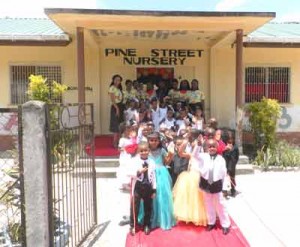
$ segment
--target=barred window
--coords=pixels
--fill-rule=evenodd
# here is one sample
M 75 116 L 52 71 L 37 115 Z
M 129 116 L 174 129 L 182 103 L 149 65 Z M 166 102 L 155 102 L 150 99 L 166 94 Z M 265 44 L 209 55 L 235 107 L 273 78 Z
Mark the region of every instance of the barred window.
M 263 96 L 273 99 L 277 99 L 281 103 L 289 103 L 290 99 L 290 67 L 247 67 L 245 71 L 245 103 L 249 102 L 260 101 Z
M 45 78 L 47 78 L 47 81 L 51 87 L 53 81 L 60 83 L 62 83 L 62 77 L 61 66 L 42 66 L 20 65 L 12 65 L 10 68 L 11 83 L 10 81 L 11 89 L 11 104 L 22 104 L 28 100 L 28 97 L 26 93 L 28 89 L 29 77 L 32 74 L 37 75 L 41 75 Z M 54 98 L 50 95 L 51 100 L 58 103 L 63 100 L 60 98 Z

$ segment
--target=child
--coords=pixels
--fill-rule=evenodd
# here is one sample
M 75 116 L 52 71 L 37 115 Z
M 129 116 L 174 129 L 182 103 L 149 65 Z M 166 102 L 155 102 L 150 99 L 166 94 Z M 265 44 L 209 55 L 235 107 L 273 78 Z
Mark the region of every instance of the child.
M 217 118 L 210 118 L 208 121 L 208 126 L 207 127 L 213 128 L 215 130 L 219 129 L 218 128 L 218 123 L 216 119 Z
M 130 180 L 127 175 L 127 171 L 129 166 L 131 163 L 132 154 L 126 150 L 126 148 L 135 144 L 136 144 L 136 131 L 129 125 L 123 125 L 121 129 L 123 128 L 123 134 L 119 141 L 119 145 L 118 145 L 120 152 L 119 161 L 120 165 L 117 174 L 118 181 L 120 182 L 120 186 L 122 190 L 128 190 L 130 186 Z
M 175 140 L 175 146 L 174 150 L 175 152 L 173 157 L 172 176 L 173 185 L 175 185 L 177 178 L 181 172 L 185 171 L 188 169 L 189 159 L 190 158 L 189 154 L 188 154 L 184 152 L 186 150 L 180 152 L 180 147 L 182 146 L 184 139 L 183 137 L 178 136 Z
M 153 201 L 153 219 L 151 223 L 152 228 L 159 227 L 165 230 L 171 229 L 171 227 L 175 225 L 175 220 L 173 210 L 172 182 L 171 177 L 165 165 L 168 165 L 171 161 L 172 155 L 167 153 L 165 149 L 161 148 L 161 143 L 159 137 L 159 133 L 155 132 L 147 136 L 150 149 L 150 153 L 149 158 L 155 165 L 155 170 L 157 186 L 156 191 L 156 196 Z
M 202 108 L 197 108 L 196 107 L 195 112 L 192 118 L 192 128 L 198 129 L 199 130 L 203 130 L 204 128 L 204 122 L 203 113 L 201 109 Z
M 203 193 L 199 188 L 200 173 L 197 165 L 197 160 L 193 159 L 194 154 L 187 153 L 186 154 L 184 150 L 186 149 L 187 141 L 185 140 L 179 148 L 179 152 L 183 155 L 190 159 L 189 167 L 187 171 L 183 171 L 178 177 L 177 181 L 173 189 L 174 201 L 174 213 L 177 220 L 183 221 L 187 223 L 190 222 L 194 223 L 196 225 L 200 225 L 207 226 L 207 219 L 205 206 L 204 202 Z M 192 153 L 200 152 L 202 147 L 197 145 L 201 145 L 202 139 L 202 135 L 199 135 L 199 137 L 193 141 L 192 145 L 193 149 Z
M 229 131 L 225 131 L 224 136 L 224 142 L 226 146 L 226 148 L 224 152 L 223 151 L 223 156 L 226 162 L 226 164 L 227 172 L 230 178 L 231 187 L 230 191 L 232 196 L 234 197 L 236 193 L 236 184 L 235 177 L 236 165 L 238 161 L 239 157 L 239 150 L 237 146 L 236 144 L 235 146 L 235 140 L 233 132 Z
M 195 153 L 194 158 L 198 160 L 199 168 L 201 175 L 199 186 L 204 193 L 204 197 L 207 213 L 208 223 L 207 230 L 210 231 L 215 228 L 216 224 L 216 218 L 217 213 L 222 227 L 223 234 L 228 234 L 230 229 L 230 221 L 228 213 L 224 203 L 224 199 L 222 191 L 223 183 L 225 177 L 227 172 L 226 169 L 226 164 L 224 158 L 220 155 L 217 154 L 217 141 L 213 139 L 210 139 L 205 142 L 205 147 L 208 151 L 208 153 Z
M 138 154 L 133 160 L 132 164 L 131 175 L 133 179 L 132 188 L 132 200 L 130 214 L 130 234 L 134 236 L 136 231 L 135 227 L 140 206 L 141 199 L 143 200 L 144 210 L 144 233 L 149 236 L 150 232 L 150 228 L 151 224 L 150 220 L 152 212 L 152 200 L 155 196 L 156 189 L 155 166 L 148 158 L 150 150 L 147 142 L 141 142 L 138 146 Z
M 155 131 L 159 131 L 159 123 L 161 119 L 161 114 L 159 106 L 158 99 L 155 97 L 154 97 L 150 99 L 151 113 L 151 115 L 152 121 L 154 125 L 154 129 Z
M 223 155 L 224 150 L 225 152 L 226 146 L 222 139 L 222 131 L 219 129 L 218 128 L 215 132 L 215 140 L 216 140 L 218 144 L 217 151 L 218 154 Z
M 147 99 L 147 96 L 143 88 L 143 84 L 139 83 L 136 80 L 136 96 L 139 101 L 142 101 Z
M 126 124 L 130 124 L 132 122 L 138 123 L 138 111 L 136 110 L 136 106 L 137 102 L 136 99 L 132 98 L 130 99 L 129 99 L 126 105 L 128 106 L 126 110 L 124 112 L 125 120 Z
M 192 121 L 192 117 L 189 114 L 186 107 L 182 107 L 180 110 L 179 120 L 178 118 L 175 123 L 178 128 L 178 133 L 176 134 L 179 134 L 180 130 L 184 129 L 188 129 L 186 128 L 191 125 Z
M 149 99 L 156 97 L 156 92 L 154 88 L 154 86 L 152 82 L 147 82 L 146 87 L 146 97 Z
M 165 118 L 164 118 L 160 121 L 160 125 L 161 129 L 162 127 L 168 129 L 168 130 L 172 129 L 175 130 L 175 124 L 174 113 L 174 109 L 170 106 L 168 106 L 167 110 L 167 114 Z

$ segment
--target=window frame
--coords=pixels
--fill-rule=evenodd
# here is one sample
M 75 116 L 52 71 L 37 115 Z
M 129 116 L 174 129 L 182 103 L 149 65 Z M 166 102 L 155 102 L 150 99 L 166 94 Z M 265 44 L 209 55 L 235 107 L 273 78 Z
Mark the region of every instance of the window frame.
M 35 67 L 35 71 L 37 67 L 60 67 L 60 71 L 61 75 L 60 74 L 61 80 L 60 84 L 61 82 L 63 85 L 64 77 L 64 70 L 62 64 L 58 62 L 52 63 L 51 62 L 47 63 L 27 62 L 21 62 L 15 63 L 9 63 L 8 65 L 9 83 L 9 99 L 10 105 L 17 105 L 25 103 L 15 102 L 13 102 L 12 87 L 12 79 L 13 81 L 12 68 L 13 66 L 17 66 L 30 67 L 30 66 Z M 63 98 L 63 96 L 60 101 L 61 101 L 62 104 L 64 100 Z M 24 96 L 25 98 L 26 91 L 24 91 Z M 35 75 L 37 75 L 36 72 Z
M 266 77 L 263 84 L 264 88 L 266 88 L 266 91 L 268 91 L 268 89 L 267 85 L 271 85 L 271 83 L 269 83 L 270 79 L 269 69 L 272 68 L 277 68 L 288 69 L 288 84 L 287 100 L 286 102 L 282 102 L 277 99 L 280 105 L 289 104 L 291 104 L 291 95 L 292 89 L 291 91 L 292 73 L 292 68 L 291 64 L 258 64 L 254 63 L 256 64 L 246 64 L 244 67 L 244 90 L 243 96 L 245 104 L 248 104 L 256 101 L 246 101 L 247 97 L 246 92 L 247 94 L 246 87 L 247 83 L 246 82 L 247 76 L 246 72 L 248 68 L 258 68 L 266 70 Z M 267 95 L 270 96 L 269 93 L 264 92 L 264 96 L 267 97 Z

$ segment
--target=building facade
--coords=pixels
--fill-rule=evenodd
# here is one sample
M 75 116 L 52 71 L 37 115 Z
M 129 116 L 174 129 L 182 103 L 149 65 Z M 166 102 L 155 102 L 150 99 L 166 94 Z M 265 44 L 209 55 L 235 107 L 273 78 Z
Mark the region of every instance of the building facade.
M 109 134 L 109 121 L 110 103 L 108 88 L 113 74 L 119 74 L 125 79 L 135 80 L 144 73 L 162 73 L 171 78 L 192 80 L 197 79 L 205 96 L 205 112 L 207 117 L 214 116 L 219 120 L 219 126 L 236 128 L 238 116 L 244 104 L 259 99 L 263 96 L 278 99 L 284 111 L 278 125 L 278 132 L 294 137 L 300 134 L 300 24 L 294 23 L 278 24 L 269 22 L 275 17 L 275 13 L 180 12 L 100 10 L 45 9 L 49 19 L 0 19 L 0 83 L 1 87 L 0 107 L 7 107 L 22 103 L 26 100 L 26 87 L 29 74 L 42 74 L 50 80 L 55 80 L 70 86 L 63 99 L 64 103 L 89 102 L 94 104 L 96 126 L 95 130 L 96 134 Z

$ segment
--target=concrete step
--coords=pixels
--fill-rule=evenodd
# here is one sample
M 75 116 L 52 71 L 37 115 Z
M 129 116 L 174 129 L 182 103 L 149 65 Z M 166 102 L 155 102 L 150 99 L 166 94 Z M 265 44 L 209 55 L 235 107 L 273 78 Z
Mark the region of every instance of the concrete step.
M 245 155 L 240 155 L 239 157 L 238 164 L 242 164 L 240 165 L 245 164 L 246 165 L 250 163 L 249 161 L 249 157 Z
M 96 176 L 98 178 L 115 178 L 119 165 L 119 158 L 117 157 L 104 157 L 106 158 L 101 157 L 97 157 L 95 158 Z
M 236 169 L 236 175 L 243 175 L 250 174 L 254 174 L 254 169 L 252 164 L 237 164 Z
M 96 177 L 99 178 L 116 178 L 116 174 L 117 174 L 118 167 L 96 167 Z
M 95 157 L 95 166 L 98 167 L 119 167 L 119 159 L 114 157 L 112 158 L 101 158 L 97 157 L 96 159 Z

